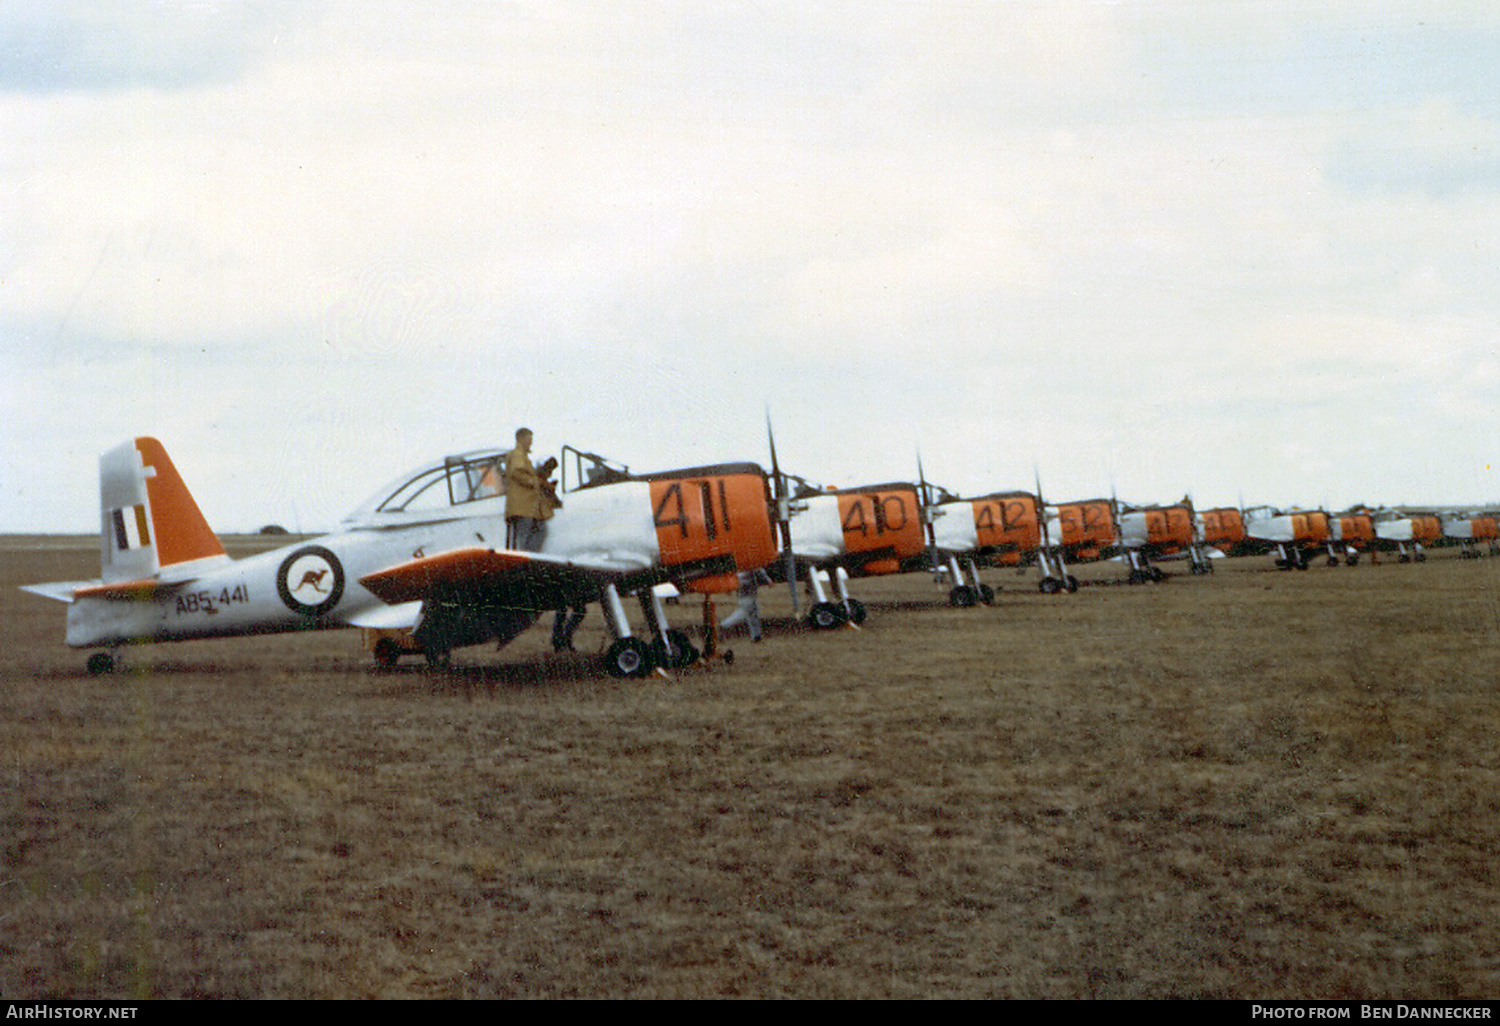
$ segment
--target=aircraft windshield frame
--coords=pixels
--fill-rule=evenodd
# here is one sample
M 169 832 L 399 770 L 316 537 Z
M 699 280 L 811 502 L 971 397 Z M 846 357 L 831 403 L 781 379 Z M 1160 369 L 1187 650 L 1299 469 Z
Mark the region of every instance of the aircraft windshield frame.
M 377 493 L 377 498 L 364 507 L 381 514 L 402 513 L 410 511 L 447 509 L 503 495 L 503 466 L 505 453 L 499 450 L 482 450 L 444 458 L 440 463 L 427 465 L 396 480 Z

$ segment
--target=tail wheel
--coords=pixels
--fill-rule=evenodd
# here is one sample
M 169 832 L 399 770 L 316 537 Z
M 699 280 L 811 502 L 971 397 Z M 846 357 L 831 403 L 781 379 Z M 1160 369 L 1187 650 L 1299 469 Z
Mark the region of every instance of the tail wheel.
M 643 677 L 649 674 L 653 666 L 652 654 L 648 645 L 638 638 L 632 636 L 619 639 L 610 647 L 605 656 L 605 666 L 610 675 L 618 678 L 629 677 Z
M 951 589 L 949 597 L 950 605 L 959 608 L 966 608 L 974 606 L 979 599 L 974 589 L 966 585 L 960 585 Z
M 847 619 L 843 610 L 837 605 L 833 603 L 823 602 L 814 605 L 809 615 L 809 622 L 816 628 L 822 630 L 832 629 L 843 625 Z
M 667 631 L 665 640 L 659 637 L 652 642 L 651 652 L 655 665 L 676 669 L 684 668 L 698 660 L 700 654 L 684 632 L 674 628 Z M 668 643 L 672 652 L 668 653 Z

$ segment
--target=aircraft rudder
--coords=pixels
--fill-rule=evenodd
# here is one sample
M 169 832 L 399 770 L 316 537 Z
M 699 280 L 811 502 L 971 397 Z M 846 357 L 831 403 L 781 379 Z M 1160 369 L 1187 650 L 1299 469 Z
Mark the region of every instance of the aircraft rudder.
M 160 441 L 143 435 L 105 453 L 100 461 L 102 579 L 107 582 L 148 578 L 166 567 L 216 557 L 228 558 L 220 541 L 207 522 Z

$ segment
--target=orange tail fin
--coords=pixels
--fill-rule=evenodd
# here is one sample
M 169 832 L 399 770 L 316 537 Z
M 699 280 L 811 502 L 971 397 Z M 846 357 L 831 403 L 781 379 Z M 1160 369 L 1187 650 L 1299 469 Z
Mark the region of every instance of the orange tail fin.
M 100 465 L 102 579 L 107 583 L 155 577 L 162 569 L 205 560 L 227 560 L 227 555 L 160 442 L 150 437 L 139 437 L 103 454 Z

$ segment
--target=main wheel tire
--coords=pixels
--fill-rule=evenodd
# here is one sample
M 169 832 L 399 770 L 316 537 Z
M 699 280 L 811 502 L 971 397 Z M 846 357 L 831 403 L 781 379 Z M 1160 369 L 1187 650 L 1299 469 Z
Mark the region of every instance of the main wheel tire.
M 113 655 L 107 652 L 99 652 L 91 655 L 88 659 L 86 665 L 89 673 L 95 676 L 114 672 L 115 664 Z
M 860 600 L 851 598 L 846 601 L 847 610 L 846 611 L 849 622 L 857 625 L 862 624 L 867 620 L 867 610 L 865 606 Z
M 1063 582 L 1051 576 L 1042 579 L 1039 583 L 1039 590 L 1044 594 L 1056 594 L 1063 589 Z
M 809 615 L 809 622 L 816 628 L 822 630 L 833 629 L 843 625 L 847 620 L 846 615 L 840 606 L 834 603 L 824 602 L 813 605 Z
M 655 665 L 673 669 L 680 669 L 688 666 L 698 660 L 700 654 L 684 632 L 674 628 L 667 631 L 665 640 L 659 637 L 653 640 L 651 650 Z M 671 647 L 671 654 L 666 650 L 669 642 Z
M 649 674 L 654 666 L 650 647 L 639 638 L 631 636 L 619 639 L 611 645 L 605 656 L 605 666 L 610 675 L 618 678 L 631 677 L 643 677 Z
M 987 605 L 993 605 L 996 596 L 996 592 L 994 588 L 986 583 L 979 586 L 979 595 L 980 601 Z
M 401 654 L 401 648 L 395 640 L 387 637 L 377 641 L 373 650 L 373 656 L 377 664 L 383 668 L 391 668 L 396 666 Z
M 960 585 L 951 589 L 949 597 L 950 605 L 957 608 L 967 608 L 972 607 L 977 603 L 978 599 L 976 592 L 972 587 L 965 585 Z

